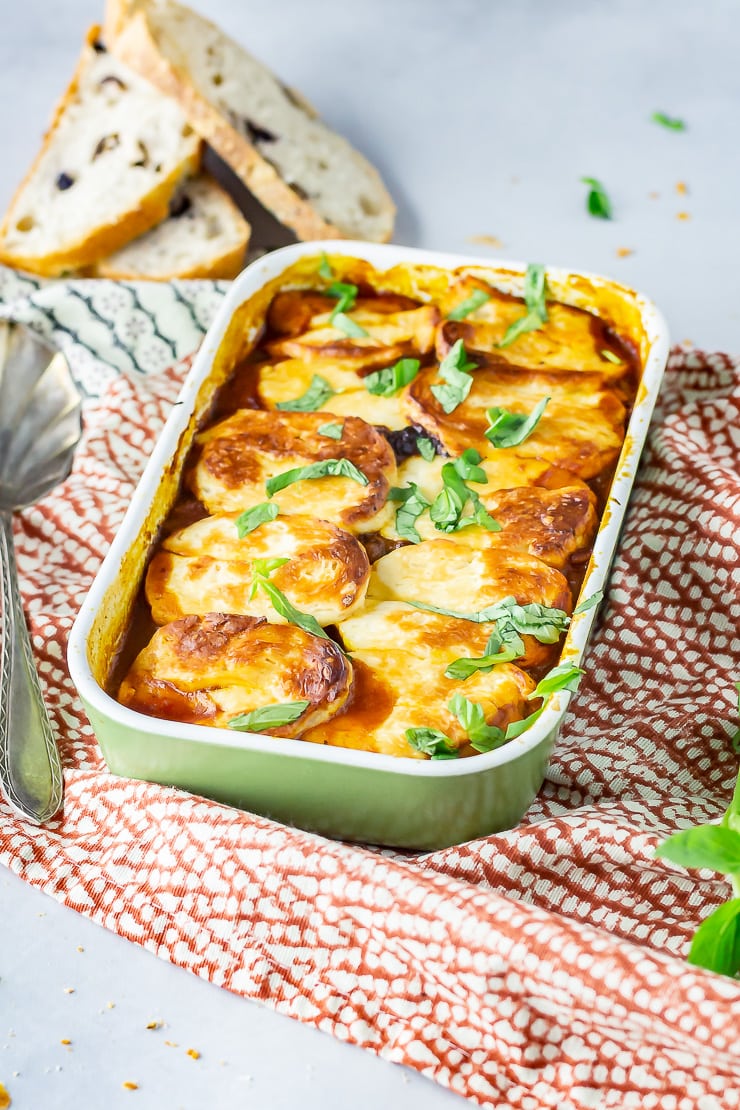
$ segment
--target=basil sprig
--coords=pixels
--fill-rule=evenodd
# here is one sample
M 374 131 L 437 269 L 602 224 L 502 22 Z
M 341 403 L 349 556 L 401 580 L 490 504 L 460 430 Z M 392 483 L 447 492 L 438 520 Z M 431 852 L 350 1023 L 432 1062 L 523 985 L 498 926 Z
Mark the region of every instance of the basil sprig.
M 448 665 L 444 673 L 446 677 L 455 680 L 464 681 L 476 672 L 489 673 L 495 666 L 513 661 L 518 656 L 514 648 L 504 645 L 503 641 L 497 630 L 493 630 L 488 639 L 483 655 L 479 657 L 460 657 Z
M 448 709 L 459 722 L 463 728 L 472 746 L 479 752 L 489 752 L 502 745 L 506 740 L 506 733 L 499 727 L 486 724 L 484 708 L 478 703 L 470 700 L 460 693 L 455 693 L 448 704 Z
M 321 408 L 331 397 L 335 395 L 335 391 L 326 379 L 320 375 L 314 374 L 307 390 L 300 396 L 294 399 L 277 403 L 275 408 L 282 411 L 312 412 Z
M 334 274 L 326 253 L 322 251 L 320 264 L 318 268 L 318 273 L 325 281 L 332 281 Z
M 477 364 L 468 360 L 462 339 L 458 339 L 440 364 L 438 373 L 442 380 L 442 384 L 431 385 L 431 391 L 447 415 L 453 412 L 467 397 L 472 386 L 471 371 L 477 368 Z
M 437 496 L 430 509 L 430 516 L 438 530 L 448 533 L 455 532 L 476 523 L 490 531 L 499 531 L 501 527 L 488 512 L 482 503 L 478 494 L 467 485 L 467 480 L 486 485 L 488 480 L 484 470 L 479 465 L 482 456 L 475 449 L 469 448 L 458 459 L 443 465 L 441 471 L 443 489 Z M 463 511 L 469 502 L 472 506 L 472 515 L 463 518 Z
M 587 611 L 599 604 L 604 595 L 604 591 L 600 588 L 581 602 L 573 611 L 573 616 L 578 615 Z
M 423 512 L 430 507 L 430 503 L 415 483 L 410 483 L 405 487 L 393 487 L 389 492 L 388 499 L 400 503 L 396 512 L 395 523 L 396 530 L 399 536 L 413 543 L 421 543 L 421 537 L 415 527 L 416 521 Z
M 339 423 L 328 423 L 319 426 L 317 430 L 319 435 L 338 441 L 342 438 L 343 432 L 343 425 Z
M 447 759 L 459 757 L 459 752 L 447 735 L 439 730 L 428 727 L 418 727 L 405 729 L 405 736 L 410 746 L 418 752 L 429 755 L 433 759 Z
M 368 337 L 369 333 L 363 328 L 343 312 L 337 312 L 333 317 L 332 322 L 334 327 L 343 332 L 348 336 L 352 338 L 359 338 Z
M 677 833 L 663 841 L 656 850 L 656 856 L 684 866 L 706 868 L 725 874 L 729 880 L 734 896 L 709 915 L 701 924 L 694 935 L 688 956 L 688 963 L 728 976 L 737 976 L 740 971 L 740 775 L 738 775 L 732 799 L 720 825 L 704 824 Z M 736 684 L 738 689 L 738 711 L 740 714 L 740 684 Z
M 394 395 L 413 380 L 419 372 L 420 366 L 420 360 L 412 358 L 402 358 L 392 366 L 369 374 L 364 379 L 364 384 L 367 390 L 373 395 L 389 397 Z
M 240 731 L 258 733 L 271 728 L 277 728 L 293 722 L 299 718 L 311 703 L 307 700 L 296 700 L 298 701 L 277 704 L 256 709 L 248 713 L 238 715 L 228 722 L 228 727 Z
M 431 604 L 411 601 L 406 602 L 412 607 L 475 623 L 494 623 L 503 645 L 513 650 L 519 655 L 523 655 L 525 650 L 521 635 L 531 635 L 541 643 L 556 643 L 562 632 L 567 629 L 571 619 L 565 611 L 535 603 L 520 605 L 512 595 L 486 608 L 472 612 L 457 611 L 435 606 Z
M 432 461 L 436 456 L 436 448 L 434 444 L 429 438 L 419 435 L 417 439 L 416 443 L 420 456 L 427 461 Z
M 508 347 L 521 335 L 541 328 L 548 318 L 546 303 L 546 267 L 541 264 L 529 264 L 525 273 L 523 294 L 527 310 L 526 314 L 513 322 L 508 328 L 497 346 L 502 349 Z
M 271 573 L 291 560 L 287 558 L 265 558 L 252 560 L 252 583 L 249 598 L 253 599 L 260 590 L 269 598 L 274 610 L 288 622 L 315 636 L 329 640 L 330 638 L 314 617 L 297 609 L 270 579 Z
M 603 185 L 599 180 L 592 177 L 582 177 L 581 182 L 589 187 L 586 203 L 587 210 L 592 217 L 603 219 L 612 219 L 612 206 L 608 195 Z
M 290 469 L 267 480 L 266 485 L 266 491 L 269 497 L 290 485 L 299 481 L 316 479 L 328 476 L 341 476 L 349 478 L 364 486 L 369 484 L 368 478 L 356 465 L 346 458 L 332 458 L 322 460 L 300 467 Z
M 462 320 L 475 311 L 490 300 L 490 294 L 479 288 L 476 288 L 448 314 L 448 319 L 458 321 Z
M 530 414 L 514 413 L 500 407 L 493 407 L 487 410 L 486 414 L 490 422 L 489 426 L 484 435 L 495 448 L 507 448 L 517 446 L 524 442 L 535 429 L 550 399 L 549 396 L 540 400 Z
M 276 503 L 264 502 L 244 511 L 234 522 L 236 527 L 239 539 L 243 538 L 262 524 L 276 519 L 279 514 L 279 508 Z
M 661 111 L 654 111 L 650 117 L 651 121 L 671 130 L 678 131 L 684 131 L 688 128 L 685 121 L 676 117 L 672 117 Z

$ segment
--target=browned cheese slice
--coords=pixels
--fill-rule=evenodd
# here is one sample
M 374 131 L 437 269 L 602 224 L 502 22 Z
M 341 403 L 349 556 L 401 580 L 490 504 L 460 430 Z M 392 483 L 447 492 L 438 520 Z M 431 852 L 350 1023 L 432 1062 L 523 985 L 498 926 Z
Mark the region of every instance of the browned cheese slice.
M 343 418 L 341 440 L 333 440 L 318 431 L 329 420 L 325 413 L 283 413 L 243 409 L 205 431 L 196 439 L 201 453 L 186 477 L 187 485 L 211 512 L 240 512 L 268 499 L 265 485 L 267 480 L 289 470 L 332 458 L 349 459 L 369 479 L 366 486 L 346 476 L 329 476 L 295 482 L 273 496 L 282 514 L 308 514 L 334 522 L 353 534 L 378 530 L 391 514 L 386 500 L 389 489 L 397 481 L 395 459 L 388 441 L 366 421 L 353 417 Z
M 263 523 L 240 540 L 236 525 L 236 514 L 210 516 L 166 537 L 151 563 L 146 578 L 146 595 L 156 624 L 165 624 L 185 615 L 213 612 L 248 614 L 279 623 L 283 621 L 261 590 L 251 597 L 253 559 L 288 558 L 289 562 L 273 571 L 271 580 L 296 608 L 315 617 L 321 625 L 329 625 L 356 611 L 364 600 L 370 569 L 365 550 L 355 537 L 324 520 L 300 515 L 282 517 Z
M 371 424 L 396 429 L 404 427 L 407 421 L 398 395 L 389 397 L 377 396 L 368 391 L 365 381 L 366 374 L 360 374 L 353 360 L 336 358 L 317 358 L 308 362 L 302 359 L 290 359 L 256 364 L 253 370 L 255 376 L 257 398 L 264 408 L 273 410 L 300 399 L 310 388 L 316 375 L 322 378 L 334 393 L 314 411 L 342 416 L 358 416 Z
M 607 389 L 602 375 L 585 372 L 548 373 L 524 371 L 501 365 L 488 365 L 472 371 L 473 384 L 468 397 L 450 413 L 446 413 L 432 391 L 433 386 L 441 383 L 437 366 L 422 370 L 410 385 L 404 397 L 408 422 L 418 423 L 441 442 L 449 455 L 458 456 L 467 448 L 474 447 L 484 456 L 494 457 L 502 450 L 546 460 L 584 479 L 593 478 L 616 460 L 621 447 L 625 408 L 614 393 Z M 485 412 L 494 406 L 511 412 L 529 414 L 542 399 L 549 396 L 550 400 L 538 424 L 525 441 L 514 448 L 494 448 L 484 434 L 490 423 Z
M 294 723 L 268 731 L 273 736 L 298 737 L 308 728 L 330 719 L 345 707 L 352 690 L 352 664 L 332 641 L 314 636 L 293 625 L 276 625 L 255 617 L 211 613 L 202 617 L 190 615 L 158 629 L 150 642 L 137 657 L 119 689 L 119 700 L 127 707 L 154 717 L 225 728 L 234 717 L 260 708 L 304 700 L 311 703 Z
M 460 723 L 449 710 L 448 703 L 456 692 L 483 706 L 487 723 L 505 729 L 510 722 L 522 719 L 531 711 L 531 704 L 525 700 L 535 685 L 522 670 L 511 664 L 500 665 L 488 673 L 477 672 L 463 683 L 444 677 L 444 664 L 435 658 L 410 655 L 403 649 L 359 651 L 352 656 L 355 678 L 355 696 L 344 713 L 310 730 L 302 738 L 317 743 L 370 751 L 395 756 L 427 758 L 409 745 L 404 732 L 410 728 L 433 728 L 445 733 L 463 756 L 475 754 Z

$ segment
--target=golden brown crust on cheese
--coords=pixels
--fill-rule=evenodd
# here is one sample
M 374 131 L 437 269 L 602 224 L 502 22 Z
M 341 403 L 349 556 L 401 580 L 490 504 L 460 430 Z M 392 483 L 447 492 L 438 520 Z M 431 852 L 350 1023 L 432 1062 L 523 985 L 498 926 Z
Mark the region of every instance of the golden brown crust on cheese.
M 403 357 L 422 357 L 433 351 L 437 324 L 441 318 L 436 306 L 427 305 L 403 311 L 384 311 L 376 309 L 373 301 L 358 302 L 351 312 L 351 319 L 367 332 L 367 336 L 349 337 L 331 322 L 330 316 L 338 301 L 334 299 L 325 315 L 312 315 L 309 328 L 303 332 L 265 342 L 265 347 L 273 357 L 309 359 L 336 357 L 353 361 L 369 371 L 381 367 L 389 366 Z
M 201 616 L 187 616 L 158 629 L 148 646 L 138 655 L 120 687 L 118 699 L 128 707 L 155 717 L 226 727 L 234 717 L 267 706 L 305 700 L 311 704 L 293 724 L 268 730 L 271 735 L 293 737 L 339 713 L 351 694 L 352 666 L 334 642 L 308 634 L 296 626 L 270 624 L 262 618 L 211 613 Z
M 282 514 L 304 513 L 309 503 L 316 516 L 332 519 L 351 532 L 373 531 L 388 514 L 386 500 L 389 489 L 396 479 L 395 459 L 387 440 L 364 420 L 349 416 L 344 418 L 341 439 L 337 441 L 320 434 L 318 429 L 327 422 L 326 414 L 293 412 L 279 413 L 245 409 L 238 411 L 197 438 L 201 448 L 200 457 L 187 477 L 190 488 L 211 512 L 243 510 L 266 500 L 265 482 L 270 478 L 296 467 L 331 458 L 346 458 L 355 464 L 369 480 L 366 487 L 347 477 L 326 477 L 294 483 L 274 496 Z
M 261 616 L 278 623 L 283 621 L 262 591 L 251 597 L 253 559 L 287 557 L 289 561 L 273 573 L 272 581 L 298 609 L 315 617 L 323 625 L 332 624 L 355 611 L 364 600 L 370 569 L 365 549 L 353 536 L 328 522 L 308 516 L 289 516 L 266 522 L 240 539 L 236 528 L 237 514 L 221 514 L 205 518 L 165 538 L 151 563 L 146 578 L 146 595 L 156 624 L 165 624 L 188 614 L 203 614 L 213 611 Z
M 474 447 L 483 455 L 493 456 L 497 450 L 485 437 L 489 422 L 486 413 L 489 408 L 500 407 L 512 412 L 530 413 L 539 401 L 549 396 L 550 402 L 535 429 L 523 443 L 514 448 L 498 449 L 515 451 L 517 455 L 542 458 L 584 479 L 594 477 L 616 460 L 621 447 L 625 408 L 615 394 L 608 389 L 602 374 L 573 371 L 550 373 L 521 370 L 499 364 L 489 364 L 472 371 L 473 384 L 468 397 L 449 414 L 445 413 L 431 388 L 441 382 L 437 366 L 421 371 L 410 385 L 403 399 L 409 421 L 420 425 L 441 442 L 449 455 L 458 456 L 467 448 Z

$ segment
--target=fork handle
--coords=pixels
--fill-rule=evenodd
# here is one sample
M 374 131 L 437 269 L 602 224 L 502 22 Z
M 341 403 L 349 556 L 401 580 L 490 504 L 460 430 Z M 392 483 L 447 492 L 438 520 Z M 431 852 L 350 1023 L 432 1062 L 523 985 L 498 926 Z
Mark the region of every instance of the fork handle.
M 62 805 L 63 787 L 61 764 L 33 659 L 29 635 L 21 603 L 13 544 L 12 514 L 0 511 L 0 586 L 2 596 L 0 674 L 0 785 L 11 806 L 28 819 L 39 824 L 50 819 Z

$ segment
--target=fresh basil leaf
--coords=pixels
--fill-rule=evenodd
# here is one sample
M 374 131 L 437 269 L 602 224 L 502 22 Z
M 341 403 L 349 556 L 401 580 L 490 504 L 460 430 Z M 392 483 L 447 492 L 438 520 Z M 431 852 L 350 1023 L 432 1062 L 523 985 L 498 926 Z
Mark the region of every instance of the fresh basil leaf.
M 599 604 L 604 595 L 604 591 L 600 589 L 592 594 L 577 606 L 573 612 L 573 616 L 578 615 L 587 611 Z
M 530 414 L 513 413 L 503 408 L 495 407 L 487 410 L 487 416 L 491 424 L 484 434 L 495 448 L 505 448 L 517 446 L 524 442 L 534 430 L 540 419 L 551 397 L 545 397 L 538 403 Z
M 447 735 L 437 729 L 420 727 L 405 729 L 405 736 L 410 746 L 418 752 L 429 755 L 433 759 L 446 759 L 459 757 L 459 752 Z
M 457 340 L 440 364 L 438 373 L 442 380 L 442 384 L 432 385 L 431 391 L 447 415 L 452 412 L 468 397 L 473 381 L 470 371 L 475 370 L 478 365 L 468 360 L 462 340 Z
M 546 698 L 555 693 L 563 690 L 574 691 L 578 688 L 581 677 L 586 672 L 571 662 L 558 665 L 550 670 L 546 676 L 542 678 L 532 693 L 528 695 L 528 699 L 541 698 Z
M 614 352 L 608 349 L 604 349 L 600 351 L 600 356 L 604 359 L 614 364 L 621 365 L 623 364 L 623 360 L 617 356 Z
M 444 673 L 446 677 L 455 680 L 464 681 L 476 672 L 489 673 L 495 666 L 511 662 L 518 657 L 514 650 L 507 647 L 497 652 L 484 655 L 480 657 L 460 657 L 448 665 Z
M 336 306 L 333 310 L 330 317 L 330 322 L 334 322 L 334 317 L 339 313 L 343 313 L 352 309 L 355 304 L 358 292 L 358 287 L 352 283 L 335 282 L 326 289 L 327 294 L 336 298 L 338 302 Z
M 364 486 L 368 485 L 369 481 L 365 474 L 354 465 L 350 460 L 343 458 L 330 458 L 312 463 L 305 466 L 290 469 L 267 480 L 266 485 L 266 490 L 269 497 L 290 485 L 299 481 L 317 479 L 328 476 L 341 476 L 349 478 Z
M 334 275 L 326 253 L 322 251 L 321 256 L 321 261 L 318 270 L 318 274 L 325 280 L 332 281 Z
M 333 326 L 348 336 L 354 338 L 368 337 L 369 333 L 363 328 L 343 312 L 339 311 L 332 315 L 331 322 Z
M 268 597 L 275 611 L 288 622 L 315 636 L 329 640 L 330 638 L 316 619 L 311 615 L 298 610 L 279 589 L 267 577 L 255 577 L 256 588 L 262 590 Z
M 590 187 L 587 196 L 587 209 L 590 215 L 597 218 L 606 219 L 612 219 L 612 208 L 610 200 L 603 185 L 596 179 L 592 177 L 582 177 L 580 181 Z
M 455 489 L 445 486 L 436 497 L 430 508 L 430 517 L 439 531 L 450 532 L 455 531 L 463 510 L 465 502 Z
M 319 435 L 335 440 L 341 440 L 343 433 L 343 425 L 339 423 L 328 423 L 319 426 L 317 430 Z
M 396 513 L 395 524 L 396 530 L 400 537 L 409 540 L 413 543 L 421 543 L 421 537 L 415 527 L 416 520 L 431 505 L 415 483 L 409 483 L 405 488 L 393 487 L 389 492 L 389 500 L 401 502 Z
M 259 733 L 271 728 L 277 728 L 293 722 L 299 718 L 311 704 L 307 699 L 291 702 L 262 707 L 245 714 L 241 714 L 231 719 L 228 723 L 229 728 L 241 731 Z
M 425 436 L 417 436 L 417 448 L 421 457 L 427 461 L 432 461 L 436 456 L 436 448 L 433 442 Z
M 448 319 L 457 321 L 462 320 L 490 300 L 490 294 L 479 288 L 477 288 L 448 314 Z
M 464 451 L 460 457 L 452 462 L 452 466 L 461 479 L 465 481 L 472 481 L 478 484 L 487 484 L 488 479 L 484 469 L 478 465 L 482 461 L 482 457 L 478 451 L 472 447 Z
M 508 347 L 523 334 L 540 329 L 548 318 L 546 303 L 547 284 L 546 279 L 546 267 L 541 264 L 528 264 L 525 275 L 523 292 L 527 313 L 513 322 L 507 329 L 503 337 L 496 346 L 502 349 Z
M 326 379 L 315 373 L 307 390 L 299 397 L 292 400 L 276 403 L 276 409 L 283 411 L 312 412 L 318 410 L 336 393 Z
M 685 121 L 676 117 L 669 117 L 666 113 L 659 111 L 654 111 L 650 117 L 651 121 L 671 130 L 678 131 L 684 131 L 688 128 Z
M 705 868 L 726 874 L 730 874 L 740 870 L 740 832 L 722 825 L 702 825 L 676 833 L 663 841 L 656 850 L 655 855 L 688 868 Z
M 448 709 L 457 719 L 465 731 L 472 746 L 480 752 L 488 752 L 501 745 L 505 740 L 504 731 L 496 726 L 486 724 L 484 708 L 478 703 L 470 700 L 460 693 L 455 693 L 448 704 Z
M 519 721 L 510 723 L 507 727 L 505 736 L 507 741 L 518 737 L 537 721 L 544 711 L 544 706 Z
M 474 511 L 471 520 L 463 519 L 458 527 L 464 527 L 473 522 L 477 525 L 491 532 L 497 532 L 502 530 L 502 526 L 493 518 L 480 500 L 476 493 L 473 497 Z
M 275 520 L 279 513 L 279 508 L 276 503 L 264 502 L 244 511 L 235 521 L 239 539 L 243 538 L 263 523 Z
M 571 621 L 566 611 L 534 603 L 523 606 L 519 605 L 514 597 L 508 597 L 484 609 L 472 612 L 457 611 L 440 607 L 427 603 L 410 601 L 405 602 L 412 607 L 475 623 L 495 623 L 502 642 L 513 647 L 518 646 L 510 641 L 511 631 L 532 635 L 542 643 L 555 643 Z M 523 654 L 523 645 L 519 650 L 519 654 Z
M 372 395 L 391 397 L 412 381 L 419 372 L 420 360 L 412 358 L 403 358 L 390 367 L 371 373 L 364 378 L 365 387 Z
M 254 577 L 268 577 L 275 571 L 290 561 L 289 557 L 274 557 L 272 558 L 255 558 L 252 562 L 252 571 Z
M 736 976 L 740 968 L 740 896 L 721 905 L 703 921 L 695 933 L 688 956 L 688 963 L 726 976 Z

